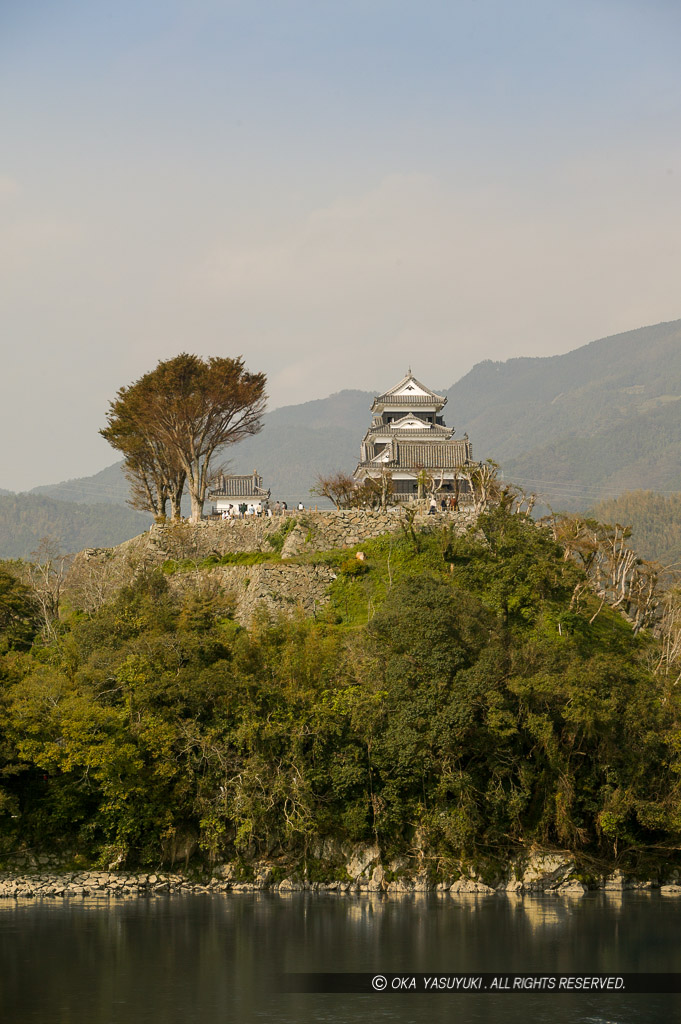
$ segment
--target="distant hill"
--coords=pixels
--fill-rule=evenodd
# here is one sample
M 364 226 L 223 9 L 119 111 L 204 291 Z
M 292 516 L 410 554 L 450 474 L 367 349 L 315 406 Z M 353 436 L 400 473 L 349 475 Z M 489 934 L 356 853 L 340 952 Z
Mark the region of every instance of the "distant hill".
M 29 558 L 43 537 L 53 538 L 64 552 L 77 552 L 86 547 L 106 547 L 116 545 L 142 532 L 150 526 L 150 515 L 109 504 L 84 505 L 59 501 L 42 496 L 22 494 L 1 494 L 0 499 L 0 558 Z
M 681 490 L 681 408 L 675 403 L 647 413 L 634 413 L 619 423 L 588 436 L 568 436 L 548 445 L 540 446 L 516 458 L 506 460 L 504 466 L 507 477 L 548 495 L 554 505 L 573 509 L 583 508 L 595 499 L 618 495 L 634 489 L 647 489 L 667 492 Z
M 257 469 L 262 475 L 274 498 L 286 500 L 290 504 L 301 500 L 306 503 L 316 500 L 310 496 L 310 489 L 319 475 L 338 468 L 353 472 L 359 458 L 359 444 L 370 422 L 370 409 L 375 393 L 355 390 L 346 390 L 326 398 L 275 410 L 266 416 L 262 433 L 241 443 L 228 453 L 230 459 L 229 472 L 247 473 Z
M 448 421 L 470 434 L 476 457 L 491 457 L 502 464 L 506 477 L 544 494 L 556 507 L 585 508 L 596 500 L 642 487 L 664 491 L 681 489 L 681 320 L 636 330 L 600 340 L 561 356 L 513 359 L 503 363 L 487 361 L 479 364 L 449 390 Z
M 681 493 L 665 495 L 649 491 L 639 490 L 626 493 L 617 498 L 603 501 L 593 507 L 593 516 L 602 522 L 632 526 L 631 546 L 644 558 L 659 561 L 664 567 L 672 567 L 681 572 Z
M 94 475 L 65 481 L 57 484 L 38 486 L 29 491 L 29 495 L 40 495 L 61 501 L 72 502 L 79 504 L 88 504 L 101 503 L 127 506 L 130 489 L 122 470 L 123 462 L 118 461 Z

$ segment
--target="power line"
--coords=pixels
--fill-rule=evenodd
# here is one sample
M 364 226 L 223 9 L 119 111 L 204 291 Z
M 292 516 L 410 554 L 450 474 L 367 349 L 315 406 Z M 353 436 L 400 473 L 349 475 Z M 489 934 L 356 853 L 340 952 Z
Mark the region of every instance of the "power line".
M 681 495 L 681 488 L 672 489 L 650 488 L 631 488 L 626 491 L 612 487 L 600 488 L 596 484 L 592 487 L 572 482 L 545 480 L 519 475 L 519 479 L 528 484 L 536 484 L 553 491 L 559 491 L 567 496 L 580 496 L 601 498 L 608 497 L 618 497 L 625 493 L 630 493 L 634 490 L 648 490 L 658 494 Z

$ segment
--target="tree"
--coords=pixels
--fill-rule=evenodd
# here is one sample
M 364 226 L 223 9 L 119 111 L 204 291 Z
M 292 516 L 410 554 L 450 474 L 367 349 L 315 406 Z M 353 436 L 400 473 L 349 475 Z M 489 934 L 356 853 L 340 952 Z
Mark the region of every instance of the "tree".
M 150 411 L 155 397 L 154 376 L 151 372 L 129 387 L 120 389 L 107 414 L 108 427 L 99 431 L 113 447 L 122 452 L 125 458 L 124 472 L 131 485 L 131 497 L 128 502 L 133 508 L 151 512 L 159 519 L 165 519 L 168 499 L 171 504 L 171 517 L 178 520 L 181 515 L 181 500 L 186 478 L 186 471 L 179 461 L 175 450 L 163 442 Z
M 72 555 L 61 552 L 57 540 L 47 536 L 42 538 L 37 549 L 31 553 L 31 562 L 27 563 L 24 574 L 27 582 L 33 591 L 41 620 L 43 637 L 51 639 L 57 638 L 60 603 L 67 575 L 73 559 Z
M 552 516 L 550 523 L 555 540 L 563 547 L 565 560 L 572 559 L 584 569 L 587 579 L 576 587 L 571 606 L 576 607 L 588 587 L 600 600 L 600 605 L 592 617 L 593 622 L 605 605 L 623 611 L 632 623 L 635 632 L 656 622 L 659 615 L 661 597 L 658 583 L 664 567 L 641 559 L 627 543 L 632 530 L 618 523 L 613 526 L 577 515 Z
M 498 613 L 504 626 L 525 628 L 527 624 L 536 621 L 547 602 L 559 605 L 568 601 L 583 578 L 581 571 L 571 561 L 563 559 L 563 551 L 548 528 L 517 512 L 517 507 L 504 502 L 479 515 L 468 536 L 452 536 L 444 557 L 452 566 L 453 579 L 465 589 L 484 596 L 485 604 Z
M 175 509 L 179 509 L 178 481 L 186 482 L 190 494 L 192 521 L 200 520 L 211 473 L 211 461 L 217 451 L 260 431 L 266 401 L 264 373 L 253 374 L 246 371 L 241 358 L 214 357 L 205 360 L 198 356 L 183 353 L 172 359 L 159 362 L 157 367 L 130 387 L 120 390 L 108 413 L 109 426 L 101 433 L 126 456 L 126 464 L 144 493 L 160 505 L 165 494 L 173 498 L 170 488 L 174 482 Z
M 6 568 L 4 564 L 0 564 L 0 651 L 7 647 L 11 648 L 28 649 L 38 628 L 38 609 L 35 597 L 28 586 L 21 582 L 13 572 Z
M 504 483 L 500 475 L 500 467 L 494 460 L 489 459 L 479 463 L 467 462 L 460 470 L 459 479 L 467 482 L 473 505 L 474 512 L 479 515 L 484 513 L 495 507 L 500 506 L 514 513 L 530 517 L 536 502 L 536 494 L 526 494 L 522 488 L 512 483 Z M 459 485 L 457 481 L 456 495 L 458 504 Z
M 384 467 L 381 471 L 381 475 L 376 477 L 368 476 L 360 483 L 356 482 L 354 478 L 340 471 L 327 477 L 319 476 L 310 492 L 331 499 L 338 509 L 355 507 L 360 508 L 386 508 L 394 491 L 392 473 Z
M 313 487 L 310 489 L 310 493 L 327 498 L 333 502 L 338 510 L 351 504 L 356 485 L 354 478 L 341 470 L 328 476 L 319 475 Z
M 380 476 L 366 476 L 361 484 L 356 485 L 348 501 L 348 507 L 367 508 L 386 508 L 394 492 L 392 473 L 383 466 Z
M 445 485 L 445 479 L 442 471 L 438 477 L 434 472 L 430 472 L 422 465 L 418 467 L 417 482 L 417 499 L 422 500 L 427 497 L 432 499 L 441 492 Z
M 655 649 L 656 659 L 654 670 L 657 675 L 670 681 L 673 687 L 677 686 L 681 680 L 681 590 L 678 586 L 672 588 L 662 596 L 662 613 L 656 630 L 659 643 Z

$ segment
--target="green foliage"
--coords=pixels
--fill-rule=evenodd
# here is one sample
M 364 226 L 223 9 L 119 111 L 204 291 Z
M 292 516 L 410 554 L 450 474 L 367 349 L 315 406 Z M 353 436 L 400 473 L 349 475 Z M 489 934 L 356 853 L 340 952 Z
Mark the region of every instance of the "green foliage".
M 366 555 L 366 561 L 356 559 L 354 550 L 328 553 L 326 559 L 319 555 L 314 556 L 314 562 L 324 561 L 338 569 L 338 577 L 331 588 L 331 602 L 329 611 L 333 619 L 347 627 L 354 628 L 365 626 L 382 603 L 392 587 L 402 576 L 412 574 L 444 573 L 446 569 L 443 559 L 443 538 L 426 534 L 419 536 L 419 545 L 415 547 L 408 535 L 387 534 L 371 541 L 362 543 L 361 549 Z M 363 568 L 357 571 L 355 563 Z
M 297 520 L 293 517 L 287 517 L 284 521 L 279 529 L 267 537 L 267 541 L 274 551 L 280 554 L 282 550 L 285 541 L 289 533 L 295 528 Z
M 123 854 L 127 863 L 157 864 L 168 856 L 169 837 L 192 836 L 205 863 L 240 856 L 246 872 L 254 856 L 299 857 L 311 878 L 343 875 L 342 863 L 312 857 L 322 842 L 376 841 L 391 855 L 426 848 L 433 867 L 488 863 L 533 842 L 566 846 L 596 860 L 618 859 L 633 870 L 647 857 L 670 858 L 681 833 L 681 709 L 678 695 L 647 671 L 655 640 L 634 635 L 625 620 L 606 609 L 590 624 L 591 608 L 570 609 L 570 597 L 581 575 L 543 528 L 507 511 L 489 513 L 463 538 L 446 531 L 420 534 L 418 551 L 407 537 L 385 536 L 363 546 L 365 563 L 347 552 L 330 555 L 336 567 L 361 565 L 363 573 L 340 571 L 332 586 L 329 611 L 317 619 L 259 617 L 248 631 L 229 620 L 234 609 L 210 591 L 172 595 L 164 572 L 148 573 L 94 614 L 72 618 L 52 644 L 5 651 L 0 662 L 0 840 L 40 846 L 66 842 L 92 862 Z
M 344 863 L 339 860 L 325 860 L 317 858 L 309 857 L 306 862 L 306 872 L 307 880 L 312 883 L 317 882 L 326 882 L 330 881 L 347 882 L 352 881 L 347 871 Z
M 536 526 L 530 519 L 497 508 L 480 516 L 476 525 L 465 538 L 453 537 L 444 555 L 453 567 L 453 578 L 466 588 L 482 596 L 486 604 L 494 609 L 506 624 L 529 624 L 535 622 L 541 610 L 556 605 L 568 603 L 581 571 L 569 561 L 562 561 L 561 551 L 547 530 Z
M 0 564 L 0 652 L 4 649 L 28 649 L 38 630 L 39 618 L 38 606 L 33 594 L 28 587 L 21 583 L 12 569 L 16 568 L 10 563 L 6 568 Z
M 354 557 L 349 557 L 351 558 L 344 559 L 339 567 L 340 573 L 347 577 L 357 577 L 365 574 L 368 570 L 366 563 Z

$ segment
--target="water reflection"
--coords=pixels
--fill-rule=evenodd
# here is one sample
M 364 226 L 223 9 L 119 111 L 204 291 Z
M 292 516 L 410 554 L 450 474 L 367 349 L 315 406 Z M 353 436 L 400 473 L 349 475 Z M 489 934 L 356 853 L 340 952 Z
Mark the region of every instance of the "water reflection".
M 623 906 L 624 894 L 622 890 L 604 890 L 603 894 L 612 912 L 613 911 L 621 910 Z
M 675 997 L 532 994 L 501 996 L 477 995 L 281 996 L 275 980 L 284 971 L 624 971 L 628 970 L 681 971 L 681 953 L 677 944 L 678 903 L 647 894 L 592 894 L 575 901 L 550 897 L 420 898 L 340 897 L 297 893 L 283 898 L 271 894 L 140 900 L 0 901 L 0 1019 L 3 1024 L 193 1024 L 256 1024 L 294 1024 L 384 1021 L 417 1024 L 428 1021 L 519 1022 L 653 1024 L 681 1019 L 681 1000 Z
M 566 905 L 556 902 L 550 898 L 527 897 L 521 900 L 520 908 L 533 931 L 558 926 L 564 926 L 570 911 Z

